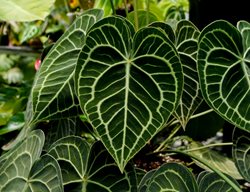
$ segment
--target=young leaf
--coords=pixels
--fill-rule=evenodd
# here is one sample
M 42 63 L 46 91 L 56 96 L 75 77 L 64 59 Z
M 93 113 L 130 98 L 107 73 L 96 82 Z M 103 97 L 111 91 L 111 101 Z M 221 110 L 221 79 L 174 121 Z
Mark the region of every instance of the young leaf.
M 169 163 L 162 165 L 160 168 L 153 172 L 148 172 L 145 176 L 143 176 L 147 178 L 145 182 L 143 177 L 142 182 L 141 181 L 140 185 L 144 185 L 143 187 L 139 186 L 139 192 L 154 192 L 169 191 L 198 192 L 198 187 L 193 175 L 186 167 L 180 164 L 174 163 Z M 150 177 L 147 175 L 148 174 L 150 174 Z
M 62 171 L 64 186 L 65 191 L 105 191 L 109 192 L 114 191 L 119 191 L 136 192 L 136 173 L 132 166 L 128 165 L 125 170 L 123 174 L 120 173 L 119 169 L 113 159 L 106 150 L 100 142 L 95 143 L 91 146 L 84 140 L 82 138 L 74 136 L 70 136 L 61 139 L 54 143 L 49 150 L 49 154 L 53 156 L 56 160 L 57 159 L 61 167 Z
M 85 12 L 80 16 L 76 18 L 74 22 L 69 28 L 56 43 L 49 52 L 45 58 L 34 81 L 34 84 L 32 90 L 33 114 L 32 122 L 40 121 L 47 119 L 53 119 L 67 117 L 72 116 L 76 116 L 80 113 L 79 110 L 79 105 L 76 97 L 74 88 L 73 81 L 74 72 L 78 56 L 83 45 L 84 45 L 85 37 L 87 30 L 97 21 L 102 17 L 102 10 L 93 9 Z
M 201 192 L 205 192 L 203 191 L 210 192 L 237 192 L 233 187 L 226 182 L 219 176 L 215 173 L 211 172 L 205 172 L 205 171 L 200 173 L 197 180 L 198 180 L 199 190 Z M 231 177 L 228 175 L 226 175 L 230 178 L 231 182 L 235 183 L 235 185 L 237 185 L 240 189 L 240 187 L 236 180 L 235 180 Z
M 233 156 L 236 166 L 243 177 L 246 180 L 250 182 L 250 170 L 249 166 L 250 160 L 250 154 L 249 150 L 250 142 L 250 133 L 239 129 L 240 128 L 235 128 L 233 135 L 233 144 L 234 142 L 233 149 Z
M 250 72 L 249 45 L 245 35 L 240 33 L 233 25 L 226 21 L 219 20 L 210 24 L 203 29 L 199 38 L 198 57 L 198 71 L 202 93 L 207 103 L 218 113 L 228 121 L 237 126 L 245 130 L 250 130 L 250 115 L 249 111 L 250 105 Z
M 125 19 L 118 17 L 107 17 L 95 24 L 88 33 L 86 39 L 86 43 L 79 57 L 76 70 L 76 81 L 77 91 L 81 107 L 100 136 L 103 143 L 115 160 L 122 171 L 127 163 L 157 132 L 165 123 L 179 102 L 183 84 L 183 79 L 182 70 L 178 54 L 173 44 L 161 30 L 149 27 L 140 29 L 134 36 L 134 30 L 131 24 Z

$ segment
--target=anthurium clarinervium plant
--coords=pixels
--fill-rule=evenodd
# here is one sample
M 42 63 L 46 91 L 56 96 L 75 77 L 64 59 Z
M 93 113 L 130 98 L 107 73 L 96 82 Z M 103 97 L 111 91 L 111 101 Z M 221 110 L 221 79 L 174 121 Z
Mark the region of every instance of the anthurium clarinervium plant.
M 246 181 L 250 181 L 248 148 L 250 141 L 250 56 L 249 48 L 250 24 L 244 21 L 239 21 L 237 27 L 226 21 L 220 20 L 213 22 L 200 32 L 190 21 L 182 20 L 173 28 L 162 22 L 155 22 L 138 30 L 125 18 L 117 16 L 103 17 L 102 10 L 92 9 L 77 17 L 73 23 L 47 54 L 35 78 L 27 108 L 26 117 L 26 123 L 16 140 L 8 146 L 9 150 L 0 157 L 0 192 L 21 191 L 48 191 L 52 192 L 71 191 L 146 191 L 150 192 L 165 191 L 188 191 L 192 192 L 213 191 L 241 191 L 240 186 L 235 178 L 218 170 L 206 161 L 200 161 L 204 165 L 210 169 L 199 174 L 198 178 L 184 165 L 176 163 L 169 163 L 146 173 L 136 168 L 131 161 L 136 154 L 161 130 L 167 125 L 170 117 L 178 120 L 180 126 L 185 127 L 187 123 L 203 100 L 216 112 L 229 122 L 236 126 L 233 136 L 233 160 L 240 174 Z M 82 125 L 78 117 L 83 114 L 94 131 L 98 141 L 92 143 L 76 134 Z M 176 151 L 199 161 L 199 157 L 182 151 Z M 50 130 L 43 131 L 43 124 L 47 124 Z

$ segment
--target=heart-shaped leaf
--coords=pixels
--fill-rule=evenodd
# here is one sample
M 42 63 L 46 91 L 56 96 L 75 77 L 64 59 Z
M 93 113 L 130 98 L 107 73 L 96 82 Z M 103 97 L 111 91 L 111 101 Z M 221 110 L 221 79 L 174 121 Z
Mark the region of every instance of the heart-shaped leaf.
M 233 187 L 223 180 L 220 176 L 215 173 L 211 172 L 207 172 L 203 171 L 205 172 L 200 173 L 197 180 L 198 181 L 199 189 L 200 192 L 205 192 L 203 191 L 210 192 L 238 192 Z M 240 185 L 237 183 L 238 182 L 228 175 L 227 175 L 230 179 L 232 183 L 233 183 L 240 188 Z
M 202 93 L 207 103 L 225 119 L 238 127 L 250 131 L 250 115 L 249 111 L 250 105 L 250 59 L 249 43 L 246 43 L 247 39 L 247 35 L 244 35 L 244 29 L 241 34 L 238 29 L 228 22 L 221 19 L 210 24 L 204 28 L 199 37 L 198 58 L 198 71 Z
M 139 186 L 140 189 L 139 192 L 154 192 L 169 191 L 198 192 L 198 187 L 193 175 L 186 167 L 180 164 L 174 163 L 169 163 L 162 165 L 160 168 L 153 172 L 149 172 L 144 176 L 146 179 L 143 178 L 141 183 L 140 184 L 140 185 L 144 185 L 143 187 Z M 150 177 L 148 175 L 149 173 Z
M 62 181 L 61 172 L 58 164 L 56 160 L 50 156 L 46 155 L 39 159 L 41 154 L 44 141 L 44 133 L 40 130 L 35 130 L 19 145 L 9 151 L 1 157 L 0 162 L 0 191 L 3 192 L 17 191 L 24 192 L 60 192 L 63 190 L 62 185 Z
M 47 55 L 42 63 L 38 73 L 34 81 L 34 84 L 32 90 L 33 114 L 33 122 L 39 121 L 47 119 L 54 119 L 72 116 L 76 116 L 80 113 L 79 108 L 79 104 L 75 95 L 75 92 L 73 82 L 74 71 L 79 53 L 84 44 L 86 34 L 88 29 L 98 20 L 102 17 L 102 10 L 93 9 L 85 12 L 80 16 L 78 16 L 69 28 L 55 44 L 51 49 Z
M 76 70 L 76 81 L 77 91 L 81 107 L 100 136 L 103 143 L 115 160 L 122 171 L 127 163 L 157 132 L 165 123 L 179 102 L 183 84 L 183 79 L 182 70 L 178 54 L 173 44 L 167 37 L 162 30 L 152 27 L 143 28 L 135 34 L 133 27 L 127 20 L 122 18 L 113 16 L 105 18 L 93 25 L 86 38 L 86 44 L 80 54 Z
M 61 139 L 54 143 L 49 150 L 49 154 L 53 156 L 59 163 L 61 167 L 65 191 L 101 191 L 105 192 L 118 191 L 124 191 L 131 192 L 136 191 L 136 173 L 132 166 L 128 165 L 125 170 L 123 174 L 120 173 L 119 169 L 113 159 L 107 151 L 99 141 L 91 146 L 87 142 L 79 137 L 74 136 L 70 136 Z
M 184 87 L 181 99 L 179 104 L 176 110 L 173 115 L 179 120 L 183 128 L 185 128 L 187 123 L 202 101 L 202 97 L 201 92 L 199 86 L 199 80 L 197 71 L 196 60 L 197 51 L 198 43 L 199 31 L 194 24 L 189 21 L 183 20 L 178 22 L 176 27 L 174 31 L 172 29 L 169 25 L 159 22 L 152 23 L 151 26 L 155 27 L 160 28 L 165 31 L 169 38 L 175 45 L 179 53 L 183 69 L 184 79 Z
M 246 180 L 250 182 L 250 170 L 249 166 L 250 162 L 250 154 L 249 150 L 250 146 L 250 133 L 239 129 L 237 128 L 235 128 L 233 135 L 233 141 L 234 145 L 233 146 L 233 157 L 236 165 L 239 171 L 245 180 Z
M 174 114 L 181 124 L 184 129 L 190 118 L 202 102 L 202 97 L 199 85 L 199 80 L 197 70 L 196 59 L 198 43 L 198 39 L 200 32 L 190 21 L 183 20 L 178 23 L 175 31 L 176 39 L 176 46 L 178 51 L 180 55 L 181 61 L 183 67 L 184 79 L 184 86 L 183 93 L 181 98 L 180 103 Z

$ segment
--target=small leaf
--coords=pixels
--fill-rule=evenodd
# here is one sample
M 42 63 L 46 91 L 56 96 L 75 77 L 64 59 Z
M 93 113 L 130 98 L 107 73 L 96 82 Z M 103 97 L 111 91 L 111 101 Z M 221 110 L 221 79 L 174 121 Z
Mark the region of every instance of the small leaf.
M 1 1 L 0 12 L 0 20 L 9 21 L 29 21 L 40 20 L 44 20 L 45 18 L 49 13 L 51 8 L 55 1 L 56 0 L 41 0 L 37 1 L 31 0 L 3 0 Z
M 227 21 L 219 20 L 210 24 L 204 28 L 199 37 L 198 58 L 198 71 L 202 93 L 207 103 L 218 113 L 225 119 L 236 126 L 245 130 L 250 130 L 250 115 L 249 111 L 250 105 L 250 72 L 249 45 L 246 41 L 246 36 L 242 33 L 235 27 Z
M 98 142 L 90 146 L 86 141 L 79 137 L 74 136 L 70 136 L 61 139 L 54 143 L 49 150 L 49 154 L 53 156 L 59 163 L 61 167 L 65 191 L 111 191 L 120 191 L 135 192 L 137 186 L 136 179 L 136 175 L 135 171 L 131 165 L 127 166 L 123 174 L 120 173 L 119 169 L 112 158 L 100 142 Z
M 250 182 L 250 170 L 249 166 L 250 162 L 250 154 L 249 150 L 250 146 L 250 133 L 239 129 L 240 128 L 235 128 L 233 135 L 233 141 L 234 145 L 233 146 L 233 157 L 236 165 L 240 173 L 243 177 L 243 178 L 249 182 Z
M 166 122 L 179 102 L 183 84 L 183 79 L 182 70 L 178 54 L 173 44 L 162 31 L 156 28 L 152 27 L 143 28 L 135 34 L 132 24 L 125 19 L 118 17 L 107 17 L 93 25 L 86 38 L 86 44 L 83 48 L 78 61 L 76 71 L 76 83 L 79 100 L 82 109 L 100 136 L 103 143 L 115 160 L 122 171 L 128 162 L 157 132 Z
M 139 192 L 150 192 L 173 191 L 198 192 L 198 187 L 193 175 L 186 167 L 180 164 L 174 163 L 169 163 L 162 165 L 160 168 L 153 172 L 149 172 L 147 173 L 151 176 L 150 177 L 146 174 L 144 177 L 148 178 L 147 179 L 143 179 L 141 180 L 145 182 L 142 182 L 139 184 L 144 186 L 145 187 L 139 186 Z
M 231 185 L 230 185 L 226 182 L 218 175 L 215 173 L 207 172 L 203 172 L 198 176 L 198 180 L 199 190 L 201 192 L 207 191 L 205 192 L 237 192 L 237 190 L 233 189 Z M 237 182 L 237 181 L 233 179 L 233 178 L 228 175 L 227 175 L 230 179 L 232 183 L 233 183 L 240 188 L 240 186 Z

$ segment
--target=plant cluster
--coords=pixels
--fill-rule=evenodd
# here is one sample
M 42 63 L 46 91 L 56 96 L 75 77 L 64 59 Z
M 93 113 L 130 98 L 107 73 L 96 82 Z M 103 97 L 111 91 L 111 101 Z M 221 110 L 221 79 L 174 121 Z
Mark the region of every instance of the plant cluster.
M 0 156 L 0 192 L 21 191 L 48 191 L 53 192 L 72 191 L 96 191 L 100 192 L 127 191 L 131 192 L 184 191 L 196 192 L 211 191 L 242 191 L 242 187 L 238 181 L 250 181 L 249 169 L 250 107 L 250 71 L 249 46 L 250 24 L 245 21 L 239 21 L 236 27 L 224 20 L 214 21 L 200 32 L 191 21 L 183 19 L 170 25 L 165 22 L 155 21 L 139 25 L 137 16 L 133 22 L 122 16 L 104 16 L 103 9 L 91 9 L 80 14 L 48 52 L 35 76 L 25 113 L 25 123 L 16 139 L 3 147 L 7 151 Z M 210 107 L 204 113 L 214 111 L 226 121 L 234 125 L 232 154 L 233 160 L 223 155 L 185 137 L 175 135 L 181 128 L 185 129 L 199 107 L 204 102 Z M 166 158 L 177 154 L 191 158 L 203 170 L 196 174 L 187 164 L 173 161 L 160 164 L 157 168 L 146 171 L 135 166 L 136 156 L 153 141 L 157 143 L 151 154 Z M 179 138 L 186 144 L 175 147 L 171 145 Z M 164 136 L 164 141 L 156 142 Z

